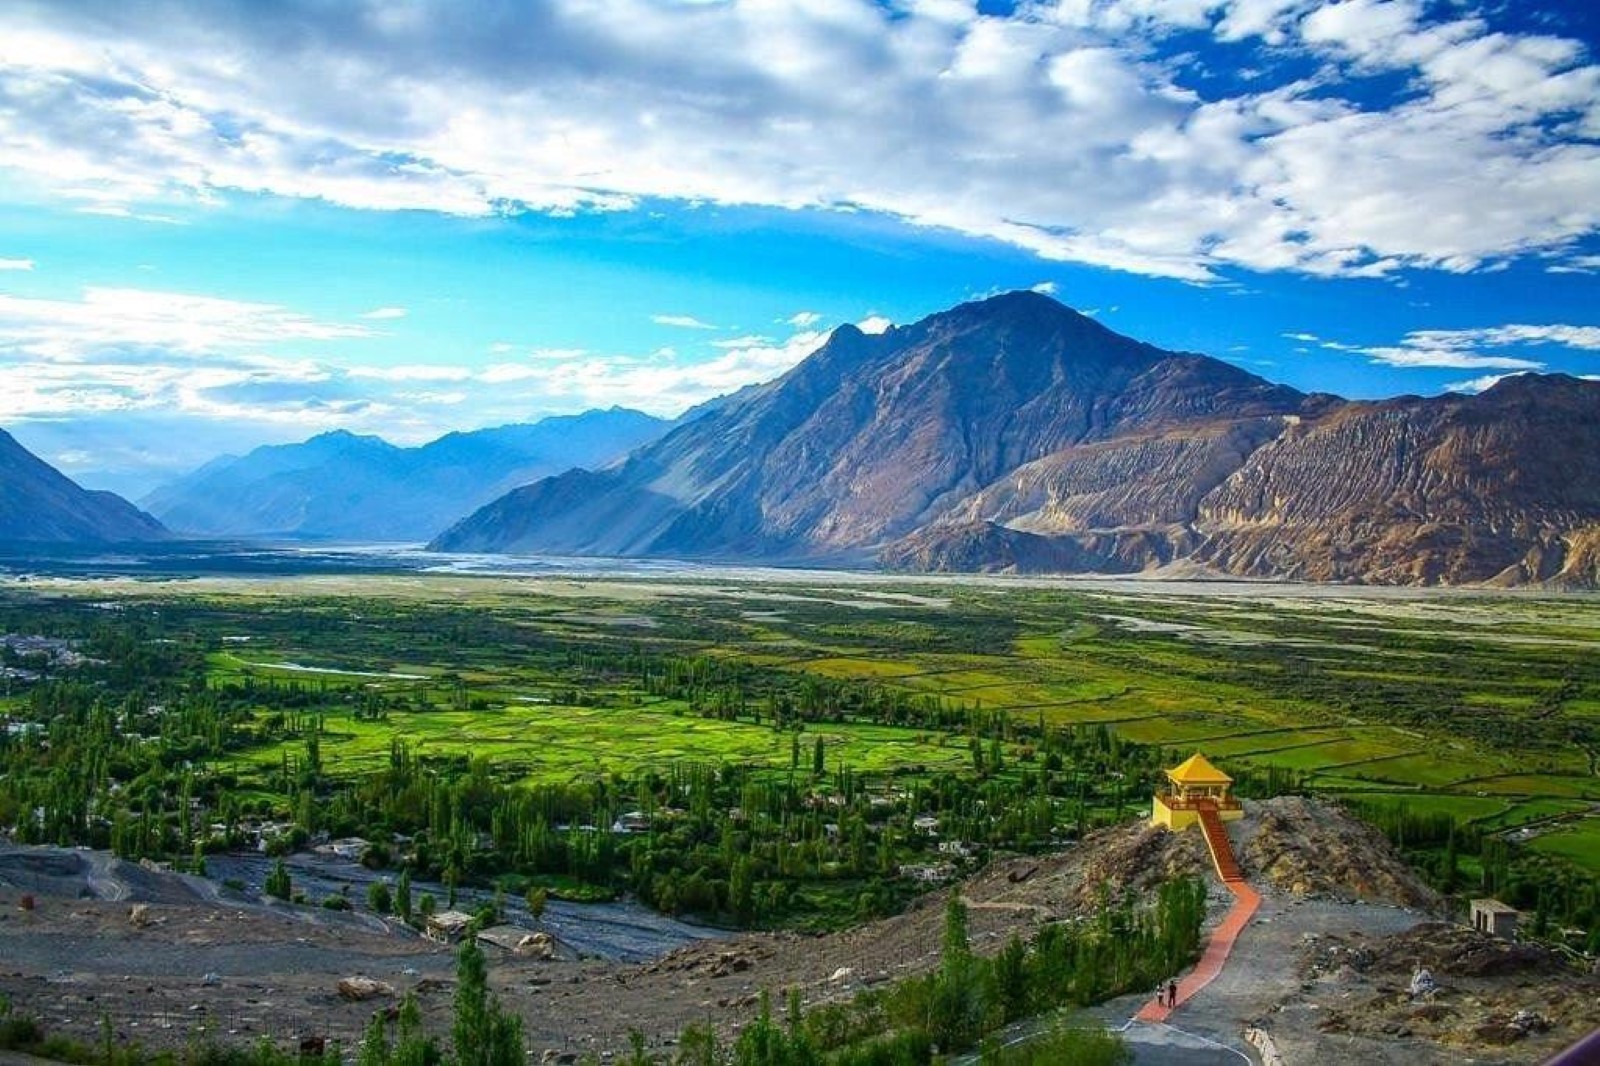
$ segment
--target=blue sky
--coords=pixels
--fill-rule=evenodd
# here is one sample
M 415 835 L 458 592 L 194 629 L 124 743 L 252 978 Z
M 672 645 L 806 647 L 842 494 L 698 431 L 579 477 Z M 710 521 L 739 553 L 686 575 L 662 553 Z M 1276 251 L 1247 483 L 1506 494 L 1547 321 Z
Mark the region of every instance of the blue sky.
M 13 3 L 0 7 L 0 424 L 84 483 L 138 493 L 215 455 L 341 427 L 414 443 L 445 432 L 621 403 L 663 414 L 788 369 L 841 322 L 899 323 L 995 290 L 1039 287 L 1122 332 L 1172 348 L 1207 352 L 1296 387 L 1360 397 L 1480 389 L 1501 374 L 1537 370 L 1600 374 L 1600 20 L 1586 4 L 1397 0 L 1078 0 L 975 5 L 967 0 L 548 0 L 544 3 Z

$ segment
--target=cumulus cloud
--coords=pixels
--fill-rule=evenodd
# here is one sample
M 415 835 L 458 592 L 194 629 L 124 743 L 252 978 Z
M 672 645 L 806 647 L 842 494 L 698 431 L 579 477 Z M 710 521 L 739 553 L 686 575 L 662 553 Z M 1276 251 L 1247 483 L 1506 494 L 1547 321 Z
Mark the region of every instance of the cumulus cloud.
M 404 318 L 408 313 L 408 309 L 401 307 L 380 307 L 366 312 L 360 315 L 361 318 L 371 320 L 392 320 Z
M 33 271 L 36 265 L 34 259 L 20 258 L 0 258 L 0 271 Z
M 893 327 L 894 323 L 888 318 L 882 315 L 872 314 L 855 324 L 864 333 L 871 335 L 881 334 Z
M 130 215 L 172 201 L 208 202 L 227 192 L 313 198 L 349 207 L 483 216 L 524 211 L 628 210 L 648 200 L 869 212 L 1020 246 L 1046 258 L 1201 281 L 1228 267 L 1379 277 L 1409 266 L 1467 272 L 1533 252 L 1560 264 L 1568 247 L 1600 226 L 1600 66 L 1573 40 L 1499 30 L 1465 3 L 1426 9 L 1416 0 L 1033 0 L 1002 16 L 963 0 L 676 3 L 574 0 L 462 10 L 455 0 L 355 6 L 88 2 L 72 5 L 14 2 L 0 10 L 0 163 L 18 185 Z M 1166 48 L 1176 33 L 1204 33 L 1253 53 L 1260 89 L 1224 95 Z M 1368 73 L 1395 72 L 1404 88 L 1374 100 Z

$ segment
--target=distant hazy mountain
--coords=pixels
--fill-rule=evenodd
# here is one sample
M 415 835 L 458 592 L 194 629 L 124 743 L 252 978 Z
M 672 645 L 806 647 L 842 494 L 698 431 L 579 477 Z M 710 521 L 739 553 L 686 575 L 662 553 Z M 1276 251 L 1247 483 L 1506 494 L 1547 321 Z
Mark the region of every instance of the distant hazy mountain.
M 260 447 L 241 458 L 223 457 L 144 498 L 143 504 L 176 531 L 213 536 L 284 536 L 384 540 L 425 540 L 464 515 L 516 486 L 574 467 L 604 466 L 665 432 L 671 423 L 636 411 L 614 408 L 526 424 L 450 434 L 420 447 L 401 448 L 375 437 L 336 431 L 297 444 Z
M 67 542 L 120 542 L 154 540 L 167 535 L 160 523 L 113 493 L 85 490 L 21 446 L 7 433 L 0 430 L 0 540 Z
M 1042 295 L 1014 293 L 958 307 L 876 337 L 842 326 L 821 349 L 774 383 L 734 396 L 606 471 L 573 471 L 514 490 L 448 530 L 432 545 L 440 549 L 741 559 L 873 561 L 904 569 L 1132 572 L 1172 564 L 1236 575 L 1409 583 L 1492 581 L 1594 584 L 1600 576 L 1600 385 L 1561 376 L 1511 378 L 1482 395 L 1360 403 L 1296 392 L 1209 357 L 1164 351 L 1117 334 Z

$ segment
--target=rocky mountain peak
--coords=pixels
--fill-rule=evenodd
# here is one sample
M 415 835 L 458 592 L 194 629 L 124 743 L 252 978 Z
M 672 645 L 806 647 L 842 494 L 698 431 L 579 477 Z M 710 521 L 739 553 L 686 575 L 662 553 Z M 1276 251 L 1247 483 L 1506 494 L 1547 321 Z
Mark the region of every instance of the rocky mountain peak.
M 1131 572 L 1174 564 L 1237 575 L 1396 582 L 1537 581 L 1584 584 L 1600 579 L 1600 385 L 1558 376 L 1509 378 L 1478 397 L 1452 396 L 1354 404 L 1326 394 L 1306 395 L 1207 356 L 1169 351 L 1126 337 L 1038 292 L 1010 292 L 963 304 L 877 336 L 841 326 L 817 352 L 779 379 L 712 409 L 610 471 L 527 486 L 464 520 L 434 542 L 440 549 L 885 563 L 905 568 Z M 1559 478 L 1538 472 L 1557 456 Z

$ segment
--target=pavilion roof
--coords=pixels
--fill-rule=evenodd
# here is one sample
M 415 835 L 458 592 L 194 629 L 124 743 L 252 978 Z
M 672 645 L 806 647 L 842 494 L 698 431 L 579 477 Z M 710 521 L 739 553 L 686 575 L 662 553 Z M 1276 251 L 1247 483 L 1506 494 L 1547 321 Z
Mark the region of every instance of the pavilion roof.
M 1230 784 L 1233 779 L 1218 769 L 1202 754 L 1198 752 L 1178 766 L 1165 772 L 1172 783 L 1187 785 Z

